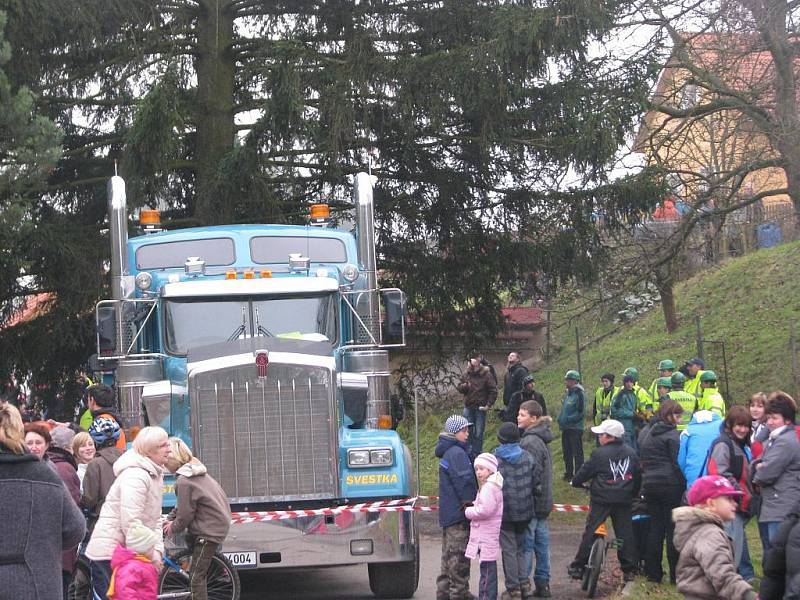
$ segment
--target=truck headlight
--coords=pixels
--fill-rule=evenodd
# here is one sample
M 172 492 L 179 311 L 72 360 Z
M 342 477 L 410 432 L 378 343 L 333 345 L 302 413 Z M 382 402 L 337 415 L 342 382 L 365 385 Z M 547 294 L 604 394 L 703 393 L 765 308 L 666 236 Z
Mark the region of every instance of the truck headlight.
M 393 452 L 391 448 L 380 448 L 376 449 L 354 449 L 348 450 L 347 457 L 348 467 L 352 468 L 373 467 L 380 467 L 391 466 L 393 463 Z
M 346 264 L 342 270 L 342 275 L 347 282 L 352 283 L 358 278 L 359 274 L 359 270 L 355 265 L 351 264 Z
M 370 460 L 370 450 L 348 450 L 347 458 L 348 466 L 351 467 L 360 467 L 369 466 Z
M 138 289 L 143 291 L 147 290 L 151 287 L 152 283 L 152 275 L 148 272 L 140 272 L 135 278 L 135 284 Z
M 390 466 L 393 462 L 393 453 L 391 449 L 380 449 L 376 450 L 370 450 L 370 464 L 375 465 Z

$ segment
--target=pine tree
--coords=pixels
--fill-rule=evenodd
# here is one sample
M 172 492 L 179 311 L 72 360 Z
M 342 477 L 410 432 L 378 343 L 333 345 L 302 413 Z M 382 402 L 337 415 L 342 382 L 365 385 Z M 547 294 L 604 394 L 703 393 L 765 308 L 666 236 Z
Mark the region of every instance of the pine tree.
M 426 1 L 278 0 L 3 0 L 12 18 L 12 42 L 25 50 L 12 75 L 40 92 L 40 104 L 65 130 L 65 152 L 39 210 L 58 196 L 57 218 L 86 229 L 86 243 L 97 244 L 103 221 L 103 181 L 113 172 L 112 161 L 119 160 L 132 205 L 166 203 L 174 223 L 299 222 L 308 203 L 326 198 L 341 215 L 350 209 L 347 176 L 370 167 L 378 177 L 377 204 L 380 256 L 387 280 L 408 290 L 411 308 L 438 334 L 465 330 L 476 342 L 497 334 L 503 325 L 499 310 L 505 293 L 538 281 L 591 277 L 601 252 L 595 221 L 600 212 L 608 229 L 635 221 L 655 200 L 649 174 L 610 183 L 605 174 L 639 113 L 652 73 L 646 62 L 610 66 L 589 56 L 589 44 L 607 37 L 624 5 L 614 0 L 555 0 L 545 3 L 463 0 Z M 89 275 L 79 284 L 96 293 L 97 256 L 76 257 L 76 267 Z M 562 185 L 567 172 L 582 182 L 572 188 Z

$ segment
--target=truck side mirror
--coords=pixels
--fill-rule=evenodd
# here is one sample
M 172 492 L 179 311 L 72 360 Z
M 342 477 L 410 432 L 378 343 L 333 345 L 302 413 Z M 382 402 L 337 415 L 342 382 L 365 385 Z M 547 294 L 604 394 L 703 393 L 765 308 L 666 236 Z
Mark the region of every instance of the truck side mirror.
M 116 311 L 114 307 L 108 306 L 98 306 L 96 313 L 96 326 L 98 353 L 102 356 L 114 353 L 116 346 Z
M 405 299 L 403 293 L 398 290 L 387 290 L 383 292 L 385 312 L 385 330 L 387 337 L 394 338 L 398 338 L 403 336 L 404 329 L 405 307 Z

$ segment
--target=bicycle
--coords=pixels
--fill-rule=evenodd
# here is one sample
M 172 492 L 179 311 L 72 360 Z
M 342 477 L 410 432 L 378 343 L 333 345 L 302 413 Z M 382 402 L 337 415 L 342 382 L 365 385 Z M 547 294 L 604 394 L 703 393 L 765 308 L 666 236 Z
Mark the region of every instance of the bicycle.
M 187 600 L 191 598 L 190 583 L 191 559 L 191 551 L 184 548 L 171 556 L 163 556 L 164 566 L 159 576 L 158 587 L 158 600 Z M 212 558 L 207 575 L 208 600 L 239 600 L 241 592 L 241 586 L 237 571 L 226 557 L 220 553 L 216 553 Z M 86 583 L 80 590 L 72 583 L 67 596 L 69 600 L 91 600 L 95 598 L 90 586 L 89 565 L 86 557 L 81 555 L 76 566 L 76 576 L 79 572 Z
M 599 578 L 604 566 L 607 553 L 610 548 L 620 548 L 622 545 L 622 540 L 613 539 L 607 541 L 608 533 L 604 521 L 596 529 L 594 533 L 594 540 L 587 563 L 584 568 L 582 579 L 582 589 L 587 592 L 587 598 L 593 598 L 596 592 Z
M 187 549 L 179 551 L 172 556 L 163 556 L 164 567 L 160 573 L 158 587 L 158 600 L 178 600 L 191 598 L 190 583 L 191 562 L 192 552 Z M 208 600 L 239 600 L 241 592 L 241 586 L 238 573 L 229 560 L 222 554 L 218 552 L 212 556 L 207 575 Z

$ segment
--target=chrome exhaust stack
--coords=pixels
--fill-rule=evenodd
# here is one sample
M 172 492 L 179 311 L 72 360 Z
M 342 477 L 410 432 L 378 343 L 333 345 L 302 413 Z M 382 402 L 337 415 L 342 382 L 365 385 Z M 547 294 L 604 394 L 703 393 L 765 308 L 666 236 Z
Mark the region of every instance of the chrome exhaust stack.
M 366 289 L 358 295 L 356 310 L 363 324 L 356 324 L 357 331 L 356 342 L 366 346 L 373 345 L 375 349 L 356 350 L 347 353 L 344 358 L 345 368 L 349 371 L 361 373 L 367 376 L 368 396 L 366 411 L 366 427 L 370 429 L 391 428 L 391 408 L 389 386 L 390 377 L 388 351 L 377 348 L 381 345 L 380 301 L 378 287 L 376 262 L 374 210 L 372 177 L 368 174 L 361 172 L 354 176 L 353 202 L 356 206 L 357 246 L 361 270 L 365 278 Z
M 357 239 L 358 254 L 362 272 L 365 276 L 367 289 L 361 296 L 358 303 L 358 313 L 366 327 L 366 331 L 359 331 L 356 342 L 368 344 L 372 343 L 376 345 L 380 340 L 380 321 L 378 288 L 376 262 L 374 212 L 373 191 L 371 176 L 362 172 L 355 175 L 354 181 L 353 200 L 356 205 Z M 360 330 L 365 328 L 360 326 Z
M 127 243 L 128 239 L 127 216 L 127 207 L 125 183 L 122 177 L 115 175 L 109 180 L 107 188 L 110 241 L 111 245 L 111 280 L 112 298 L 117 302 L 116 311 L 116 332 L 115 353 L 118 357 L 125 352 L 125 329 L 122 302 L 129 294 L 125 278 L 127 274 Z

